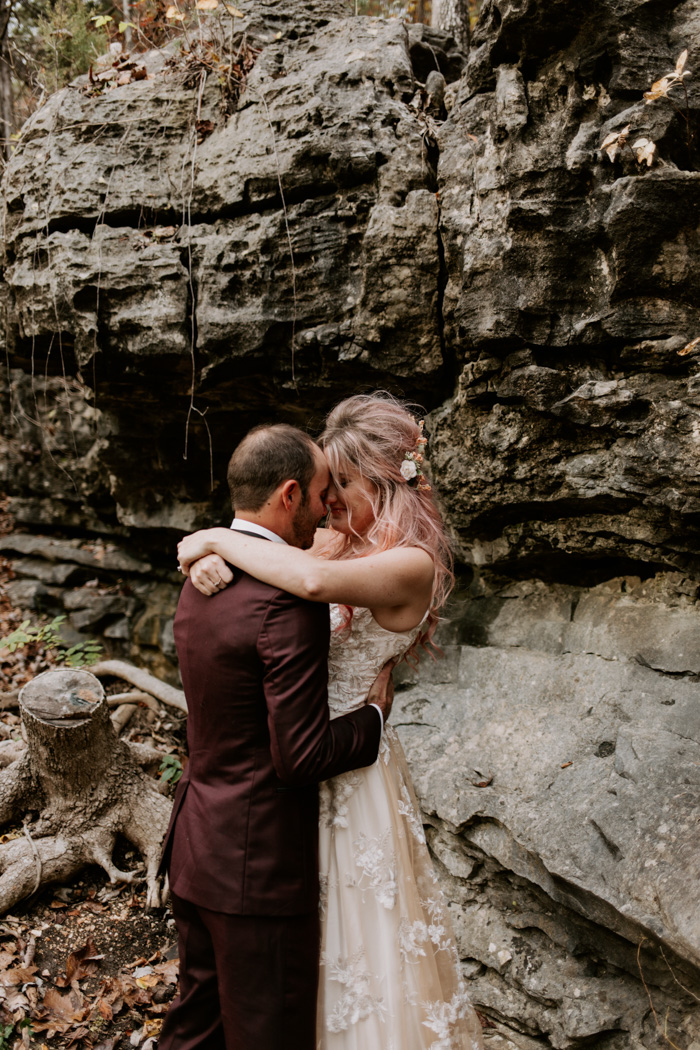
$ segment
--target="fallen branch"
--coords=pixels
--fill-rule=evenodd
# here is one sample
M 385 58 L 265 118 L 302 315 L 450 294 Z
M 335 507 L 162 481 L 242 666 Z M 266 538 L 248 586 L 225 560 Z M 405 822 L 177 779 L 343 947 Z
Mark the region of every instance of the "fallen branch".
M 112 676 L 121 678 L 159 700 L 163 703 L 176 708 L 186 713 L 187 707 L 184 692 L 171 686 L 152 675 L 147 671 L 125 661 L 117 660 L 107 660 L 90 667 L 89 671 L 97 677 Z

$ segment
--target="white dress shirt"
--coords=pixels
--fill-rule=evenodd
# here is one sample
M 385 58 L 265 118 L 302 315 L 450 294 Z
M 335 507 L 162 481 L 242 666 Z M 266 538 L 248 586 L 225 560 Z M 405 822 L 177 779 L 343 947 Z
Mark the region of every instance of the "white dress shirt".
M 233 531 L 243 531 L 259 535 L 267 539 L 281 544 L 288 545 L 286 541 L 277 534 L 257 523 L 234 517 L 230 527 Z

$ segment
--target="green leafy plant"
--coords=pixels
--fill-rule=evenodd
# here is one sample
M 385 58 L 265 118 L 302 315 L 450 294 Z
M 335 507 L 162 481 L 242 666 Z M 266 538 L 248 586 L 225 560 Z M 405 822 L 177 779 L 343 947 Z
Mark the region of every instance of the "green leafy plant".
M 99 25 L 90 18 L 90 5 L 80 0 L 57 0 L 56 4 L 47 7 L 37 20 L 37 42 L 33 50 L 38 65 L 37 76 L 49 93 L 63 86 L 79 75 L 87 71 L 90 64 L 108 49 L 109 37 L 103 23 Z
M 96 29 L 104 28 L 115 21 L 111 15 L 106 15 L 102 14 L 93 16 L 89 20 L 93 22 Z M 117 30 L 119 34 L 123 34 L 127 28 L 137 29 L 133 22 L 125 21 L 120 21 L 117 23 Z
M 66 615 L 59 615 L 47 624 L 33 627 L 30 620 L 24 620 L 16 630 L 0 640 L 0 649 L 5 648 L 11 653 L 29 645 L 37 645 L 45 651 L 55 652 L 54 658 L 58 663 L 62 663 L 71 668 L 78 668 L 91 666 L 98 660 L 103 648 L 99 643 L 92 639 L 69 646 L 60 636 L 60 628 L 66 619 Z M 0 1050 L 3 1050 L 1 1042 Z
M 0 1050 L 11 1050 L 15 1028 L 14 1024 L 10 1023 L 4 1025 L 0 1025 Z
M 176 756 L 169 754 L 164 756 L 159 768 L 160 778 L 160 782 L 176 784 L 182 776 L 183 769 L 182 764 Z

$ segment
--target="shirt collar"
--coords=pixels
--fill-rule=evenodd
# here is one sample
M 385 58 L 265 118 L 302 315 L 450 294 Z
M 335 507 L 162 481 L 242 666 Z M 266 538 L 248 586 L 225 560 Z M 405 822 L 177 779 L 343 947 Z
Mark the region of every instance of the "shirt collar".
M 235 517 L 234 518 L 230 527 L 235 531 L 243 531 L 256 534 L 277 543 L 288 545 L 286 541 L 278 535 L 270 530 L 256 523 Z

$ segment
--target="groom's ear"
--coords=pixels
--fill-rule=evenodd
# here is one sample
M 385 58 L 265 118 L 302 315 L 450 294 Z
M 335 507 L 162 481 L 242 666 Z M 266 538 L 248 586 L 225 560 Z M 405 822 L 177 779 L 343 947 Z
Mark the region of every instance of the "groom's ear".
M 283 507 L 287 512 L 295 509 L 298 504 L 300 491 L 299 486 L 296 480 L 291 479 L 286 481 L 281 485 L 279 490 Z

